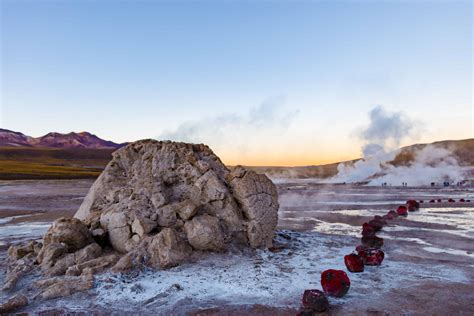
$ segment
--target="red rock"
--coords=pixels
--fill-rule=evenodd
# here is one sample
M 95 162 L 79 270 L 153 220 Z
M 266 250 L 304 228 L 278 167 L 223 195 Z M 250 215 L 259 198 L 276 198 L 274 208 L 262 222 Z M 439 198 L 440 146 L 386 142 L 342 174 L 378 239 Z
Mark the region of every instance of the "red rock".
M 375 215 L 373 220 L 378 221 L 384 226 L 387 224 L 386 220 L 381 216 L 377 215 Z
M 415 200 L 409 200 L 406 202 L 408 211 L 410 211 L 410 212 L 419 210 L 419 203 Z
M 399 206 L 396 211 L 398 215 L 402 216 L 406 216 L 408 215 L 408 211 L 406 206 Z
M 434 200 L 430 200 L 429 203 L 435 203 L 435 200 L 433 199 Z
M 362 230 L 362 236 L 375 236 L 375 234 L 376 230 L 370 225 L 366 223 L 364 223 Z
M 378 231 L 382 229 L 385 224 L 386 226 L 386 222 L 381 219 L 374 219 L 370 221 L 367 223 L 373 227 L 375 231 Z
M 373 229 L 373 227 L 369 224 L 366 222 L 364 223 L 363 223 L 362 227 L 363 231 L 365 229 L 371 229 L 369 228 Z
M 384 258 L 384 253 L 382 250 L 378 249 L 371 249 L 367 251 L 365 256 L 364 257 L 365 260 L 364 261 L 365 265 L 373 266 L 380 265 L 382 262 Z
M 366 237 L 362 237 L 361 240 L 362 245 L 368 248 L 374 248 L 378 249 L 382 247 L 383 245 L 383 238 L 382 238 L 375 236 L 364 236 Z
M 398 213 L 396 211 L 392 210 L 390 210 L 387 214 L 387 216 L 391 219 L 398 217 Z
M 447 202 L 451 203 L 455 202 L 455 200 L 451 198 L 447 200 L 449 201 Z
M 318 312 L 322 312 L 326 310 L 329 307 L 329 303 L 327 298 L 325 294 L 321 291 L 316 289 L 311 289 L 309 290 L 305 290 L 302 299 L 302 304 L 304 309 L 307 309 Z
M 419 203 L 424 203 L 424 200 L 420 200 Z
M 323 289 L 326 294 L 337 297 L 341 297 L 345 295 L 348 291 L 350 287 L 350 279 L 344 271 L 340 270 L 329 269 L 321 273 L 321 284 Z
M 465 202 L 465 199 L 462 198 L 458 201 L 461 202 Z
M 347 255 L 344 257 L 344 261 L 347 268 L 350 272 L 355 272 L 355 273 L 364 271 L 364 263 L 362 259 L 356 254 L 352 253 L 352 254 Z

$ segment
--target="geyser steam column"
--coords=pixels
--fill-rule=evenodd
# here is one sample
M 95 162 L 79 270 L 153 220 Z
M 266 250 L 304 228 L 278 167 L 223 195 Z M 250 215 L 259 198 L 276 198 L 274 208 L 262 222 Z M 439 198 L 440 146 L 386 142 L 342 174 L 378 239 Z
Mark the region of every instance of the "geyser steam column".
M 191 144 L 165 141 L 143 140 L 131 144 L 114 152 L 112 160 L 93 185 L 75 216 L 86 224 L 93 235 L 106 235 L 105 242 L 118 252 L 126 254 L 130 262 L 144 261 L 150 265 L 164 268 L 179 264 L 194 250 L 220 251 L 231 245 L 242 245 L 254 248 L 271 246 L 278 219 L 278 200 L 276 187 L 267 177 L 239 166 L 229 171 L 207 145 L 200 144 Z

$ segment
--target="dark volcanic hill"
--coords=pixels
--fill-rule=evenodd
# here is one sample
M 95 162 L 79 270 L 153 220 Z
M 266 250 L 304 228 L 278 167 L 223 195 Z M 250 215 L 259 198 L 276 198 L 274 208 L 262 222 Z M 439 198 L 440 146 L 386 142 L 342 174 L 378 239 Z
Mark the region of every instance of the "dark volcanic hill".
M 4 129 L 0 129 L 0 147 L 34 147 L 57 148 L 65 148 L 69 149 L 73 148 L 92 149 L 116 149 L 121 147 L 125 144 L 118 144 L 111 141 L 107 141 L 87 132 L 82 132 L 78 133 L 72 132 L 67 134 L 55 133 L 53 132 L 37 138 L 27 136 L 21 133 Z

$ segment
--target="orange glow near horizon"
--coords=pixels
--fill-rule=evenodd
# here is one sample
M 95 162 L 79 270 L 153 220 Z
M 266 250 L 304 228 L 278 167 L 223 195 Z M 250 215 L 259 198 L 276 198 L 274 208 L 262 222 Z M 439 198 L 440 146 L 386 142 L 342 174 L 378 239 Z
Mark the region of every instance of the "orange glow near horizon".
M 309 153 L 306 155 L 301 155 L 289 153 L 285 155 L 257 155 L 253 157 L 245 157 L 232 155 L 228 155 L 227 153 L 218 154 L 224 164 L 231 166 L 238 165 L 255 166 L 296 167 L 300 166 L 321 165 L 336 163 L 359 158 L 360 157 L 356 152 L 351 155 L 345 155 L 347 156 L 333 154 Z

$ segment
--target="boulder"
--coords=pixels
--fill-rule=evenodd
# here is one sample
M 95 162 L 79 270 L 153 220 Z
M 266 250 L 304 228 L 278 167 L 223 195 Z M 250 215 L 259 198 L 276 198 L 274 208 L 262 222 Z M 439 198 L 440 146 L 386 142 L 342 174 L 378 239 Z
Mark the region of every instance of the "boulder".
M 321 277 L 321 285 L 325 293 L 331 296 L 337 297 L 341 297 L 345 295 L 348 291 L 350 287 L 350 279 L 344 271 L 340 270 L 329 269 L 322 272 Z
M 138 255 L 157 267 L 174 266 L 189 255 L 188 250 L 203 251 L 222 251 L 232 245 L 256 248 L 271 248 L 278 219 L 278 199 L 276 187 L 265 175 L 259 174 L 239 166 L 229 170 L 207 146 L 200 144 L 190 144 L 166 141 L 142 140 L 128 145 L 114 152 L 113 158 L 95 182 L 75 215 L 76 219 L 84 221 L 92 232 L 92 238 L 98 242 L 105 236 L 107 242 L 101 246 L 110 246 L 120 253 L 125 254 L 134 253 L 129 256 L 134 259 Z M 146 256 L 146 250 L 154 250 L 153 255 Z M 158 245 L 163 248 L 161 252 L 157 250 Z
M 186 222 L 184 226 L 187 238 L 192 247 L 197 250 L 202 250 L 219 251 L 224 248 L 224 234 L 220 225 L 219 220 L 215 217 L 205 214 L 203 215 L 194 217 L 191 221 Z
M 87 227 L 83 222 L 76 218 L 63 218 L 56 219 L 46 233 L 43 238 L 43 245 L 46 246 L 52 243 L 58 243 L 66 245 L 69 252 L 72 252 L 80 249 L 84 247 L 93 241 L 92 236 Z
M 272 182 L 264 174 L 258 174 L 253 171 L 247 170 L 242 167 L 238 167 L 233 170 L 229 176 L 230 184 L 234 195 L 241 206 L 245 217 L 250 221 L 247 231 L 247 235 L 251 246 L 255 248 L 258 247 L 271 247 L 275 229 L 278 221 L 278 198 L 276 188 Z
M 190 246 L 185 241 L 173 228 L 164 228 L 160 233 L 153 237 L 149 245 L 148 250 L 151 266 L 163 268 L 167 268 L 175 266 L 184 261 L 190 254 L 192 250 Z

